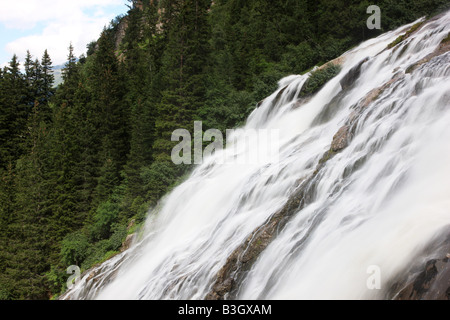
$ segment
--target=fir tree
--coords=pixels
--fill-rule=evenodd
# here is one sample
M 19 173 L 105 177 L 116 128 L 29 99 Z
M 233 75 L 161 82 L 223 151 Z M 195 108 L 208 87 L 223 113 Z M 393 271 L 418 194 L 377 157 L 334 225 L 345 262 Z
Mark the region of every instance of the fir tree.
M 207 11 L 211 2 L 198 0 L 185 0 L 174 4 L 170 1 L 167 2 L 172 6 L 166 10 L 177 8 L 178 16 L 168 18 L 165 28 L 169 39 L 163 58 L 163 64 L 161 70 L 163 75 L 162 82 L 163 86 L 161 102 L 158 108 L 158 118 L 155 125 L 156 135 L 155 150 L 160 160 L 170 161 L 170 151 L 174 144 L 170 142 L 172 132 L 179 128 L 187 128 L 193 130 L 193 122 L 196 112 L 201 106 L 205 99 L 205 89 L 206 79 L 205 66 L 208 60 L 209 49 L 208 45 L 209 29 L 207 22 Z
M 44 96 L 43 98 L 43 102 L 44 104 L 48 104 L 49 99 L 53 96 L 54 92 L 53 86 L 55 78 L 53 73 L 53 69 L 52 62 L 47 50 L 45 50 L 43 56 L 41 60 L 42 72 L 42 84 Z
M 24 144 L 25 131 L 28 115 L 31 109 L 30 102 L 27 103 L 27 92 L 25 80 L 19 69 L 19 62 L 17 56 L 14 55 L 8 66 L 5 69 L 0 84 L 0 128 L 0 168 L 6 168 L 9 162 L 14 161 L 19 158 L 23 152 Z
M 111 29 L 105 29 L 102 34 L 98 42 L 98 49 L 93 57 L 92 74 L 92 84 L 96 89 L 93 93 L 93 106 L 96 113 L 94 117 L 97 128 L 97 134 L 100 142 L 99 159 L 102 168 L 100 170 L 101 174 L 97 191 L 99 200 L 105 200 L 112 191 L 111 187 L 116 185 L 120 178 L 119 174 L 125 163 L 129 149 L 129 124 L 128 117 L 129 113 L 128 106 L 124 98 L 123 76 L 115 52 Z

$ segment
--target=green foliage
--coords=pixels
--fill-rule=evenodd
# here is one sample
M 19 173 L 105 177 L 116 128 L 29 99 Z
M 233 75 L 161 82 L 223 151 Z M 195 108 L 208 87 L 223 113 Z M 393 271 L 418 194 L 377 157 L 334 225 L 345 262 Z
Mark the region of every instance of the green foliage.
M 313 94 L 319 91 L 326 83 L 337 75 L 341 71 L 341 67 L 339 65 L 331 64 L 312 72 L 301 91 L 300 96 L 304 96 Z
M 112 231 L 112 234 L 109 240 L 110 242 L 110 249 L 111 251 L 115 251 L 119 249 L 122 245 L 124 240 L 125 240 L 128 233 L 126 228 L 124 225 L 116 224 L 111 227 Z
M 87 253 L 87 258 L 83 262 L 81 265 L 81 269 L 83 270 L 87 270 L 97 264 L 101 262 L 106 254 L 110 251 L 111 247 L 109 240 L 102 240 L 98 242 L 89 247 L 89 248 L 86 253 Z
M 170 186 L 176 181 L 178 176 L 177 172 L 178 168 L 176 168 L 174 164 L 170 162 L 154 162 L 151 166 L 142 168 L 141 175 L 144 187 L 144 191 L 146 192 L 146 197 L 152 204 L 156 204 L 157 201 L 168 191 Z
M 285 52 L 282 57 L 282 67 L 284 71 L 288 73 L 299 74 L 311 67 L 316 61 L 316 52 L 307 42 L 303 42 L 298 45 L 291 45 L 293 44 L 287 46 Z
M 388 44 L 387 48 L 390 49 L 402 42 L 406 39 L 413 33 L 417 30 L 422 26 L 424 22 L 419 22 L 415 24 L 405 33 L 406 34 L 401 35 L 395 39 L 392 43 Z
M 20 64 L 16 55 L 14 55 L 8 66 L 4 68 L 0 82 L 0 168 L 6 168 L 8 163 L 13 163 L 25 152 L 24 147 L 26 126 L 34 101 L 30 99 L 25 77 L 20 71 Z
M 13 290 L 11 283 L 11 280 L 6 277 L 2 276 L 0 276 L 0 300 L 11 300 L 14 298 L 12 294 Z
M 93 218 L 93 223 L 91 227 L 90 233 L 94 240 L 100 240 L 107 239 L 111 236 L 112 230 L 111 231 L 112 224 L 116 222 L 119 214 L 119 208 L 117 204 L 110 201 L 106 201 L 108 202 L 101 203 L 98 208 Z
M 118 249 L 122 246 L 122 244 L 125 239 L 127 234 L 126 230 L 123 226 L 117 228 L 112 235 L 110 239 L 101 240 L 90 245 L 86 252 L 86 258 L 81 264 L 81 270 L 87 270 L 100 263 L 101 263 L 110 258 L 118 253 Z
M 76 232 L 69 234 L 62 240 L 61 245 L 61 249 L 60 253 L 61 257 L 61 261 L 63 264 L 68 266 L 73 265 L 80 265 L 82 261 L 86 259 L 88 249 L 90 245 L 88 238 L 84 233 L 80 231 L 76 231 Z
M 50 271 L 46 272 L 45 275 L 49 288 L 49 290 L 55 295 L 50 299 L 54 299 L 57 295 L 62 293 L 67 289 L 66 282 L 68 278 L 68 276 L 66 272 L 66 270 L 61 270 L 55 266 L 51 266 Z

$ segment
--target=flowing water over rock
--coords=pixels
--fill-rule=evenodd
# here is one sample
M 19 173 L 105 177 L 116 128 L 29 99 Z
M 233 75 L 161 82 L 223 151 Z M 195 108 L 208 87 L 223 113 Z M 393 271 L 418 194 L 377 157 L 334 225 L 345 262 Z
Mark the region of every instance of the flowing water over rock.
M 309 74 L 281 79 L 278 90 L 258 105 L 243 129 L 235 132 L 234 141 L 258 138 L 246 135 L 244 129 L 277 130 L 280 142 L 277 162 L 271 156 L 262 162 L 242 164 L 250 151 L 232 146 L 206 159 L 189 178 L 162 201 L 159 207 L 151 211 L 141 237 L 130 249 L 84 275 L 81 281 L 62 298 L 73 299 L 379 299 L 404 297 L 414 279 L 407 274 L 420 274 L 421 267 L 446 252 L 429 249 L 431 244 L 450 234 L 450 56 L 447 43 L 450 28 L 450 12 L 423 24 L 399 44 L 389 49 L 388 45 L 411 28 L 412 24 L 363 43 L 336 60 L 342 67 L 341 72 L 312 97 L 299 97 Z M 371 270 L 380 270 L 380 288 L 374 289 L 367 285 Z M 443 259 L 436 260 L 443 271 L 448 260 Z M 278 152 L 277 144 L 270 152 Z

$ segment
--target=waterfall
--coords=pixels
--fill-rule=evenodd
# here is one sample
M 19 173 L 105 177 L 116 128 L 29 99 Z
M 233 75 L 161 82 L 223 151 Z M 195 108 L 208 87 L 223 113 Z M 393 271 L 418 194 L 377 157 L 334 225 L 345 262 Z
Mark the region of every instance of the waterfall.
M 271 157 L 256 163 L 239 163 L 233 160 L 248 157 L 247 150 L 230 146 L 212 155 L 196 168 L 189 178 L 163 199 L 157 208 L 151 209 L 140 237 L 131 249 L 87 273 L 63 298 L 72 299 L 204 299 L 213 292 L 231 299 L 384 299 L 391 283 L 414 262 L 424 261 L 434 254 L 423 249 L 438 236 L 450 228 L 450 53 L 440 50 L 450 31 L 450 12 L 425 23 L 402 42 L 392 47 L 388 45 L 419 21 L 365 42 L 335 60 L 342 68 L 339 74 L 328 82 L 318 93 L 305 99 L 299 95 L 310 74 L 290 76 L 280 81 L 278 90 L 264 100 L 254 111 L 243 128 L 234 132 L 234 142 L 250 138 L 243 133 L 250 130 L 277 130 L 279 142 L 271 152 L 279 154 L 275 162 Z M 372 266 L 380 270 L 380 288 L 369 288 L 367 284 Z M 345 145 L 333 149 L 332 143 L 341 132 Z M 356 74 L 347 86 L 343 84 L 352 72 Z M 219 164 L 219 159 L 230 160 Z M 244 255 L 252 256 L 245 261 Z

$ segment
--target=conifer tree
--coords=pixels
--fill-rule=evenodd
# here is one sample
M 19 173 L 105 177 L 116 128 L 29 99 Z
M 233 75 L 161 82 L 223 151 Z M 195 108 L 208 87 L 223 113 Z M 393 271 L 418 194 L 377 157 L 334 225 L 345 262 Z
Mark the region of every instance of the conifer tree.
M 179 128 L 188 128 L 192 133 L 195 114 L 205 100 L 205 89 L 206 79 L 205 66 L 208 60 L 209 49 L 208 45 L 209 29 L 207 22 L 207 11 L 211 2 L 204 0 L 186 0 L 176 2 L 168 1 L 169 8 L 167 11 L 177 12 L 176 16 L 166 18 L 167 24 L 164 28 L 168 34 L 168 42 L 163 57 L 161 71 L 163 75 L 162 80 L 162 97 L 158 109 L 158 118 L 155 125 L 156 135 L 155 149 L 158 159 L 170 161 L 170 151 L 174 144 L 170 142 L 172 132 Z
M 53 86 L 55 78 L 53 72 L 53 68 L 51 59 L 49 54 L 48 53 L 47 49 L 46 49 L 41 60 L 42 72 L 42 84 L 44 96 L 44 100 L 43 102 L 44 104 L 48 104 L 49 99 L 54 95 L 54 91 Z
M 76 60 L 77 60 L 74 54 L 74 48 L 72 44 L 71 42 L 68 49 L 69 51 L 67 62 L 64 68 L 62 73 L 64 82 L 65 82 L 70 79 L 74 79 L 73 73 L 75 73 L 77 68 L 76 64 Z
M 124 64 L 127 71 L 127 99 L 131 107 L 130 114 L 130 150 L 125 168 L 127 193 L 125 202 L 130 201 L 125 205 L 129 207 L 136 197 L 143 197 L 143 181 L 141 175 L 142 168 L 150 165 L 153 159 L 154 125 L 156 114 L 156 106 L 159 99 L 159 93 L 156 88 L 159 84 L 157 75 L 160 68 L 160 59 L 163 41 L 157 30 L 157 25 L 159 20 L 157 4 L 152 1 L 144 1 L 139 5 L 131 8 L 127 17 L 129 25 L 124 40 L 127 46 Z
M 129 113 L 128 106 L 124 98 L 124 92 L 123 77 L 119 63 L 115 54 L 113 37 L 112 36 L 112 29 L 104 29 L 104 30 L 98 42 L 98 49 L 93 56 L 92 75 L 92 84 L 96 89 L 93 93 L 93 106 L 95 111 L 94 122 L 98 129 L 97 134 L 100 142 L 99 159 L 102 168 L 100 169 L 101 175 L 97 189 L 98 195 L 98 200 L 103 201 L 112 191 L 112 186 L 116 186 L 120 178 L 119 174 L 125 164 L 129 148 L 129 124 L 128 117 Z
M 14 55 L 8 66 L 5 69 L 0 84 L 0 135 L 0 168 L 6 168 L 9 162 L 14 161 L 19 158 L 23 151 L 24 135 L 28 115 L 31 109 L 30 105 L 27 101 L 27 93 L 25 80 L 20 71 L 18 57 Z
M 29 119 L 29 128 L 28 141 L 29 151 L 17 163 L 15 214 L 9 225 L 12 236 L 9 239 L 8 251 L 10 259 L 9 263 L 12 267 L 5 270 L 14 285 L 13 295 L 19 299 L 46 299 L 46 292 L 44 274 L 49 266 L 52 243 L 49 231 L 50 219 L 51 215 L 47 202 L 50 197 L 51 187 L 47 185 L 49 181 L 46 175 L 48 164 L 47 152 L 45 146 L 46 136 L 48 132 L 42 120 L 37 102 Z

